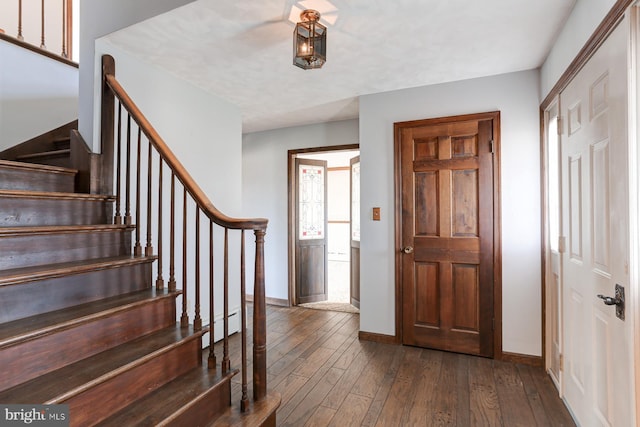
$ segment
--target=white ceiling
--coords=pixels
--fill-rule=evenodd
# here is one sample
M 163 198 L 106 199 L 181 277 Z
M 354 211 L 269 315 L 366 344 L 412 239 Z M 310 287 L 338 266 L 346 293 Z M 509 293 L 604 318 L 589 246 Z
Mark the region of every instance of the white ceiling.
M 243 116 L 244 133 L 297 125 L 353 118 L 358 117 L 358 96 L 368 94 L 537 68 L 542 64 L 576 0 L 198 0 L 183 7 L 107 36 L 111 43 L 208 91 L 239 106 Z M 328 26 L 327 62 L 322 69 L 305 71 L 292 65 L 292 36 L 294 24 L 288 20 L 293 7 L 318 9 L 333 25 Z

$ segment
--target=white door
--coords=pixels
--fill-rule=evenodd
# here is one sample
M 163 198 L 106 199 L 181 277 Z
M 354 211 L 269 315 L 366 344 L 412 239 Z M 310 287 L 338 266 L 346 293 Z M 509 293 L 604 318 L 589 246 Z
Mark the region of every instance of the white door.
M 565 401 L 581 426 L 630 426 L 634 424 L 632 320 L 617 319 L 615 306 L 605 306 L 597 294 L 613 296 L 616 283 L 629 290 L 628 259 L 629 254 L 628 215 L 627 118 L 628 107 L 627 70 L 628 18 L 619 25 L 561 95 L 563 133 L 561 137 L 562 199 L 562 233 L 566 238 L 567 248 L 562 260 L 562 292 L 564 368 L 563 383 Z M 627 314 L 633 311 L 627 299 Z

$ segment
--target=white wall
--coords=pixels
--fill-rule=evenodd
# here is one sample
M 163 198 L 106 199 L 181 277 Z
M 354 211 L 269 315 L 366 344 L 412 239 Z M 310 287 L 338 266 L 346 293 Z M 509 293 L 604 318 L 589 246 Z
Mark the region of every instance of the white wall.
M 265 240 L 265 253 L 266 293 L 267 297 L 288 300 L 288 294 L 288 179 L 287 154 L 288 150 L 358 143 L 358 120 L 348 120 L 305 126 L 295 127 L 245 134 L 242 141 L 243 210 L 246 215 L 264 217 L 270 219 Z M 251 265 L 248 257 L 247 264 Z
M 541 83 L 540 100 L 544 99 L 579 52 L 600 23 L 616 2 L 615 0 L 578 0 L 571 14 L 556 41 L 541 69 Z
M 80 69 L 79 107 L 79 130 L 86 142 L 96 152 L 100 152 L 99 131 L 96 129 L 94 134 L 94 80 L 100 81 L 101 71 L 100 59 L 95 54 L 94 42 L 98 38 L 141 21 L 189 3 L 194 0 L 121 0 L 82 0 L 80 8 L 80 55 L 83 59 Z
M 77 119 L 78 115 L 78 69 L 6 42 L 0 40 L 0 150 L 3 150 Z
M 117 79 L 196 181 L 203 189 L 220 210 L 231 216 L 239 215 L 241 206 L 242 129 L 241 114 L 238 107 L 198 88 L 117 48 L 104 39 L 98 39 L 96 43 L 96 58 L 108 53 L 115 58 Z
M 521 72 L 444 84 L 364 96 L 360 98 L 361 204 L 361 330 L 373 333 L 395 335 L 394 234 L 394 199 L 393 126 L 394 122 L 500 110 L 501 114 L 501 147 L 503 311 L 503 351 L 540 356 L 541 348 L 540 163 L 538 107 L 539 101 L 539 71 Z M 373 207 L 382 207 L 382 220 L 373 222 L 370 213 Z
M 233 105 L 201 90 L 166 72 L 122 51 L 108 43 L 104 38 L 96 41 L 96 56 L 108 53 L 115 58 L 118 80 L 133 100 L 194 179 L 219 210 L 230 216 L 241 216 L 242 123 L 239 109 Z M 230 243 L 230 306 L 232 310 L 239 306 L 239 232 Z M 187 224 L 190 238 L 188 260 L 189 305 L 193 305 L 194 267 L 194 249 L 195 211 L 190 203 Z M 216 312 L 222 312 L 222 293 L 223 253 L 221 229 L 216 229 L 216 281 Z M 208 225 L 201 214 L 201 254 L 202 288 L 208 288 Z M 178 185 L 177 198 L 176 238 L 177 248 L 181 248 L 182 236 L 182 188 Z M 165 196 L 163 225 L 166 245 L 169 234 L 170 199 Z M 206 325 L 209 320 L 208 312 L 209 300 L 207 295 L 202 295 L 202 311 L 203 321 Z M 163 259 L 165 283 L 168 278 L 169 254 L 166 246 Z M 164 168 L 164 189 L 170 189 L 170 173 Z M 177 265 L 175 274 L 181 288 L 182 269 Z M 157 220 L 154 214 L 152 230 L 157 230 Z M 146 220 L 141 218 L 141 230 L 146 230 Z M 146 190 L 143 189 L 142 200 L 146 200 Z M 152 176 L 158 177 L 157 165 Z M 155 201 L 157 192 L 155 188 L 152 193 Z M 180 251 L 177 264 L 182 263 Z

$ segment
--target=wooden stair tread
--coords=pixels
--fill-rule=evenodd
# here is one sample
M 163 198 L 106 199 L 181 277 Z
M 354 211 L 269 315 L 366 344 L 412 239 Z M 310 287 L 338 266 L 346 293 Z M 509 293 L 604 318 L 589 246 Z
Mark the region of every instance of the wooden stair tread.
M 26 154 L 22 155 L 16 157 L 17 160 L 25 160 L 41 158 L 46 157 L 50 157 L 68 155 L 70 154 L 70 149 L 62 149 L 60 150 L 55 150 L 49 151 L 30 154 Z
M 201 366 L 184 374 L 147 395 L 97 425 L 104 427 L 109 426 L 119 427 L 124 426 L 160 426 L 170 424 L 173 419 L 189 409 L 189 404 L 195 402 L 209 390 L 225 381 L 229 381 L 239 372 L 235 369 L 223 374 L 220 369 L 207 369 L 207 354 L 203 351 L 203 361 Z
M 101 383 L 120 373 L 140 364 L 189 340 L 196 339 L 208 331 L 208 328 L 195 332 L 192 327 L 182 328 L 177 324 L 175 326 L 141 337 L 64 367 L 7 390 L 0 393 L 0 402 L 7 403 L 61 403 L 91 387 Z
M 20 190 L 0 190 L 0 197 L 4 197 L 43 199 L 62 199 L 85 200 L 110 201 L 115 201 L 115 196 L 111 195 L 88 194 L 84 193 L 73 193 L 51 192 Z
M 58 331 L 65 330 L 74 326 L 88 322 L 92 320 L 108 316 L 116 312 L 128 310 L 136 306 L 147 303 L 152 300 L 162 298 L 175 298 L 181 291 L 170 292 L 166 290 L 145 289 L 145 290 L 121 295 L 33 316 L 5 323 L 0 331 L 0 349 L 7 346 L 26 341 Z
M 264 425 L 269 418 L 274 415 L 281 402 L 281 394 L 272 391 L 267 393 L 265 398 L 257 402 L 250 399 L 250 404 L 248 409 L 244 414 L 240 410 L 239 403 L 235 402 L 217 419 L 208 427 L 239 427 L 260 426 Z
M 72 233 L 86 233 L 105 232 L 117 230 L 131 230 L 135 229 L 135 225 L 107 224 L 90 224 L 88 225 L 61 225 L 39 226 L 0 227 L 0 237 L 4 237 L 20 235 L 34 235 L 49 234 Z
M 79 172 L 75 169 L 68 168 L 56 166 L 44 165 L 31 163 L 5 160 L 0 160 L 0 167 L 12 168 L 17 169 L 28 170 L 36 172 L 47 172 L 65 174 L 70 175 L 74 175 Z
M 56 264 L 51 264 L 11 269 L 0 271 L 0 286 L 19 284 L 28 281 L 40 280 L 68 275 L 79 274 L 91 271 L 95 271 L 135 264 L 152 262 L 156 260 L 157 256 L 139 257 L 128 255 L 120 257 L 99 258 L 88 260 L 75 261 Z

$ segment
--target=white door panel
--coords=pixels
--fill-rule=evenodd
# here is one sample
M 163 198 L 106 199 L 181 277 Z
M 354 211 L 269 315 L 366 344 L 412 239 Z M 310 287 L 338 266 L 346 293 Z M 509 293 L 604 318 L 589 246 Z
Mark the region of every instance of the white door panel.
M 581 426 L 629 426 L 633 424 L 631 322 L 617 319 L 614 306 L 605 306 L 597 294 L 614 296 L 614 286 L 619 284 L 629 289 L 628 265 L 629 247 L 627 148 L 627 60 L 628 26 L 626 20 L 613 32 L 559 97 L 566 123 L 561 139 L 562 234 L 567 237 L 567 253 L 561 259 L 563 293 L 561 307 L 564 320 L 563 329 L 565 372 L 563 383 L 563 396 Z

